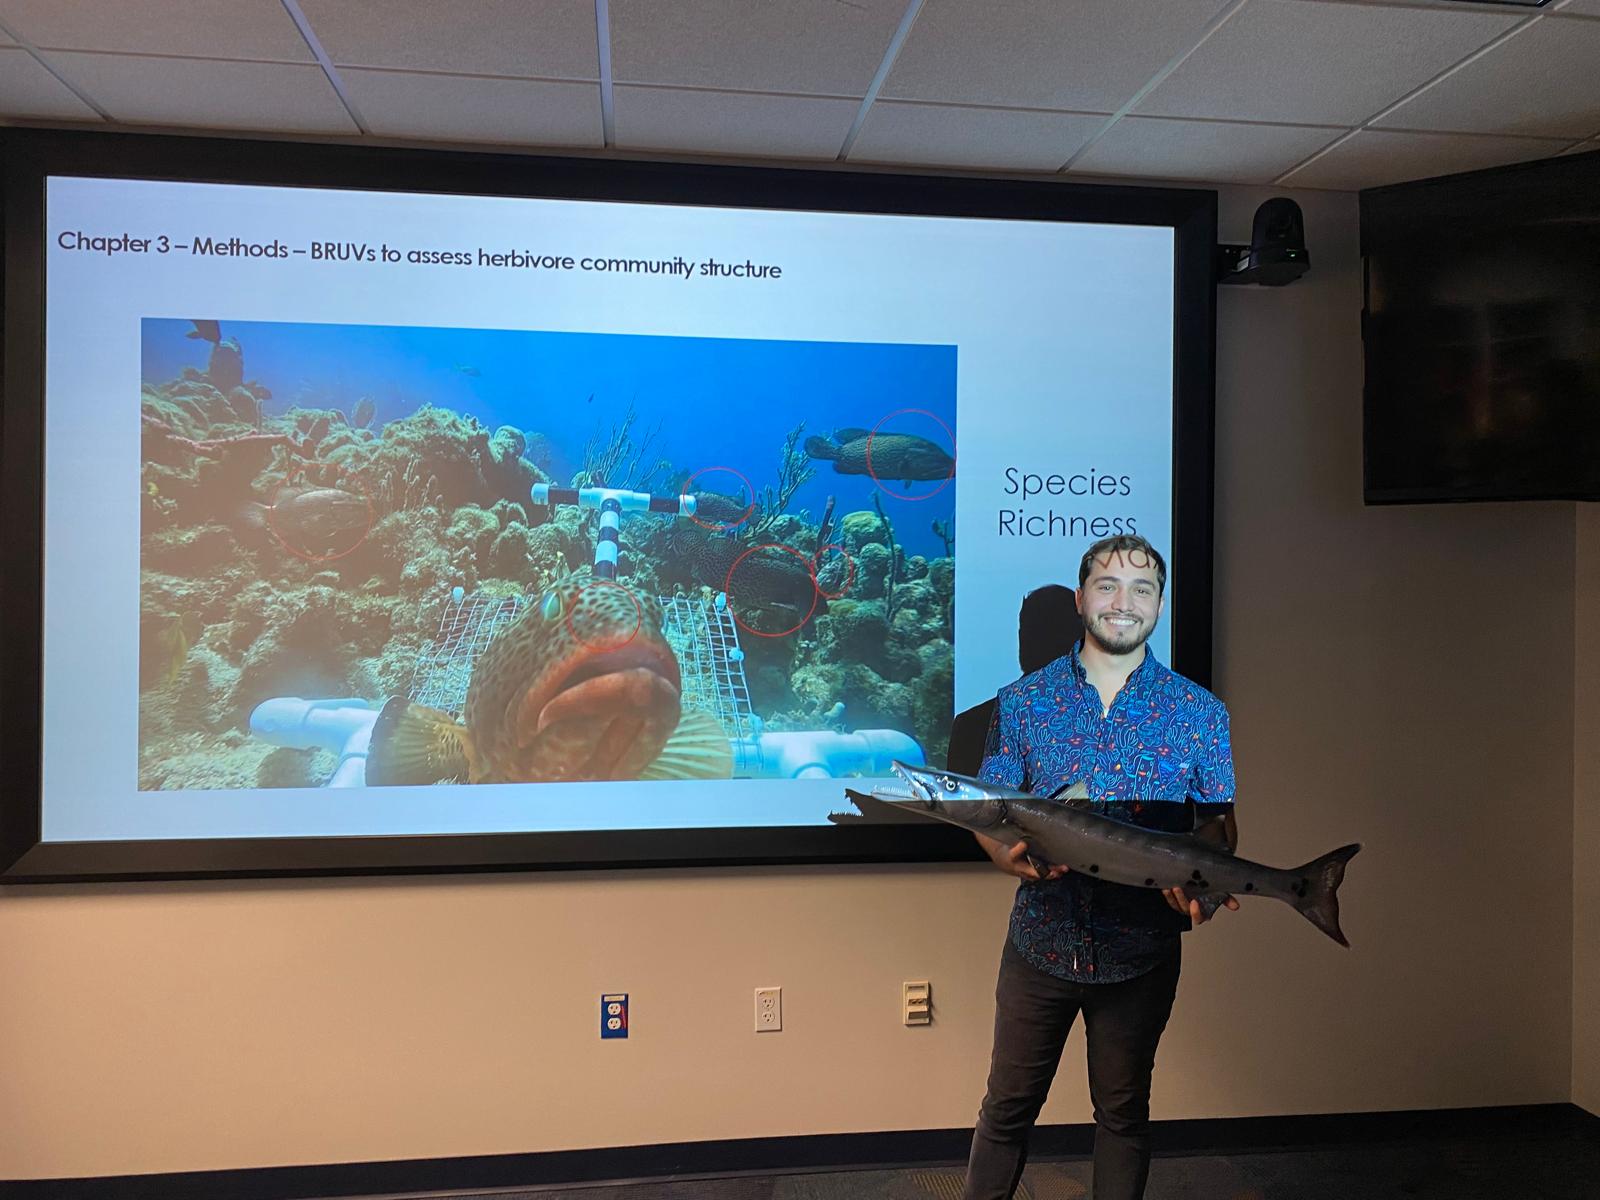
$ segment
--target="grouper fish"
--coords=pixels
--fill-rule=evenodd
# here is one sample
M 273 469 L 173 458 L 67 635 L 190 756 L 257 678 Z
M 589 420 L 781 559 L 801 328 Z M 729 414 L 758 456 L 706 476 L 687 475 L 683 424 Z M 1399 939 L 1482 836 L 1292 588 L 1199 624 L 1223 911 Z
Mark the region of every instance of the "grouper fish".
M 1340 927 L 1337 894 L 1347 863 L 1362 847 L 1350 844 L 1294 869 L 1277 869 L 1241 858 L 1214 844 L 1189 835 L 1149 830 L 1090 811 L 1087 790 L 1080 783 L 1057 798 L 1046 798 L 950 772 L 894 762 L 893 769 L 905 786 L 875 786 L 870 796 L 846 792 L 862 814 L 833 814 L 830 818 L 841 824 L 866 818 L 897 819 L 906 812 L 936 818 L 1011 846 L 1025 841 L 1036 869 L 1058 864 L 1108 882 L 1147 889 L 1182 888 L 1209 915 L 1228 897 L 1265 896 L 1287 903 L 1340 945 L 1349 945 Z
M 670 552 L 685 562 L 696 581 L 728 594 L 728 602 L 746 621 L 785 630 L 827 611 L 826 598 L 819 593 L 805 557 L 780 547 L 749 542 L 729 536 L 707 536 L 693 528 L 680 527 L 673 532 Z
M 368 783 L 411 784 L 459 780 L 491 783 L 732 777 L 732 755 L 727 735 L 708 712 L 681 708 L 679 663 L 663 634 L 660 602 L 616 582 L 592 580 L 585 569 L 548 589 L 494 636 L 474 664 L 461 720 L 396 696 L 383 709 L 373 731 L 367 769 Z
M 953 476 L 955 460 L 935 443 L 914 435 L 891 433 L 872 434 L 866 429 L 845 428 L 836 430 L 831 440 L 819 437 L 807 438 L 804 449 L 810 458 L 833 462 L 835 473 L 874 476 L 880 480 L 917 481 L 943 481 Z
M 248 503 L 240 515 L 246 528 L 273 531 L 284 545 L 296 552 L 306 554 L 328 554 L 347 551 L 360 542 L 373 523 L 373 509 L 367 497 L 338 488 L 291 485 L 280 490 L 271 505 Z

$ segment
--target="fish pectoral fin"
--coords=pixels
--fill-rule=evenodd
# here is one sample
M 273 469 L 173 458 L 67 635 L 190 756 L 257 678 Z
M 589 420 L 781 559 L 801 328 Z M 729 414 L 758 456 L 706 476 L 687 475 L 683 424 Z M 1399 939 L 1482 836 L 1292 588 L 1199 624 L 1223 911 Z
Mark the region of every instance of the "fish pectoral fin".
M 467 729 L 447 713 L 410 702 L 401 695 L 387 701 L 372 729 L 366 768 L 366 782 L 370 785 L 428 785 L 445 782 L 477 781 L 475 748 Z
M 640 774 L 640 780 L 701 779 L 726 779 L 732 777 L 733 769 L 732 749 L 726 733 L 713 716 L 701 709 L 687 709 L 682 713 L 678 725 L 658 756 Z
M 1091 806 L 1087 782 L 1083 780 L 1079 780 L 1053 793 L 1052 798 L 1074 808 L 1087 809 Z

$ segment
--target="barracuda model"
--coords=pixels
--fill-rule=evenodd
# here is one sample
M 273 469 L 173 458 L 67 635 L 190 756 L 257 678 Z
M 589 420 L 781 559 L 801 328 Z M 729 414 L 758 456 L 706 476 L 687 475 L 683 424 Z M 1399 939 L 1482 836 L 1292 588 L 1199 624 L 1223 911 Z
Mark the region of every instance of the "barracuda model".
M 1093 812 L 1082 783 L 1051 799 L 950 772 L 896 763 L 892 766 L 905 786 L 876 786 L 870 796 L 846 791 L 861 814 L 832 814 L 835 822 L 905 820 L 903 813 L 935 818 L 1010 845 L 1026 841 L 1030 859 L 1039 870 L 1058 864 L 1108 882 L 1149 889 L 1182 888 L 1209 915 L 1229 896 L 1265 896 L 1286 902 L 1339 944 L 1349 945 L 1339 925 L 1338 889 L 1348 862 L 1360 849 L 1360 844 L 1348 845 L 1294 869 L 1277 869 L 1235 856 L 1224 848 L 1189 835 L 1152 831 Z

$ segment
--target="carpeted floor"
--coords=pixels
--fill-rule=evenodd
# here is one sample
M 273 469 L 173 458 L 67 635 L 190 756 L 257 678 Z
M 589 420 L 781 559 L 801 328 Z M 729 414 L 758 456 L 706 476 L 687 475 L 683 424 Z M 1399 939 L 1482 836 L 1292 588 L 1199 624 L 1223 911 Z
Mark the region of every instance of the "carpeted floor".
M 1600 1200 L 1600 1139 L 1585 1133 L 1530 1139 L 1521 1132 L 1497 1138 L 1439 1139 L 1216 1156 L 1159 1157 L 1154 1161 L 1145 1200 Z M 960 1200 L 960 1168 L 920 1168 L 672 1180 L 476 1193 L 456 1200 L 700 1200 Z M 1088 1200 L 1089 1163 L 1074 1161 L 1030 1164 L 1017 1200 Z

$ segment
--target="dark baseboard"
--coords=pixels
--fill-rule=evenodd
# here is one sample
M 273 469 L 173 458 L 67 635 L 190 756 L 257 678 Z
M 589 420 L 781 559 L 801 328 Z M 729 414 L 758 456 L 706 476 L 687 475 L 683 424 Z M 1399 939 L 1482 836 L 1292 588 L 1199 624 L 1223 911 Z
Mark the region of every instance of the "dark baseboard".
M 445 1192 L 747 1174 L 787 1174 L 823 1171 L 959 1164 L 966 1159 L 970 1128 L 729 1140 L 488 1156 L 43 1180 L 0 1181 L 6 1200 L 281 1200 Z M 1600 1118 L 1570 1103 L 1529 1106 L 1157 1122 L 1153 1137 L 1157 1155 L 1235 1154 L 1443 1138 L 1537 1139 L 1600 1138 Z M 1092 1146 L 1093 1125 L 1039 1126 L 1030 1151 L 1036 1159 L 1088 1157 Z

